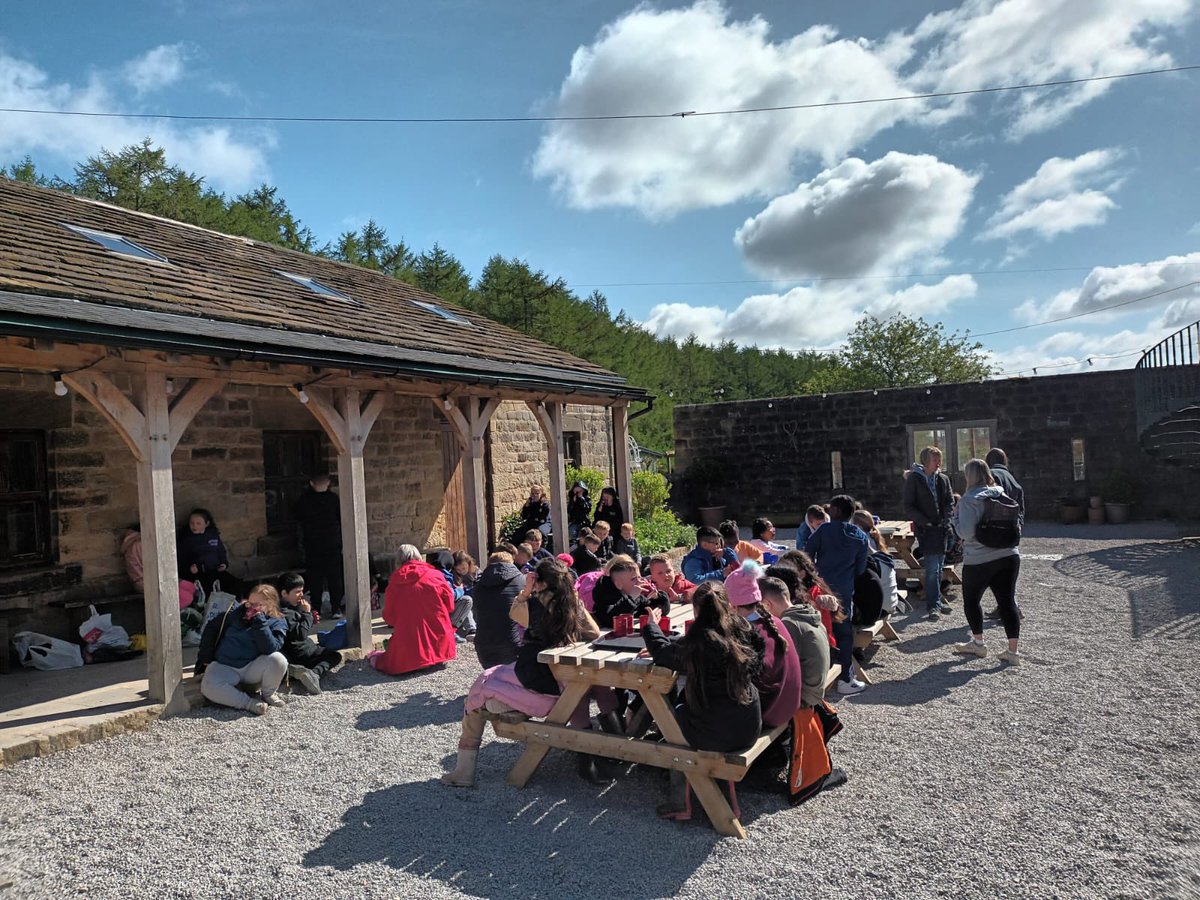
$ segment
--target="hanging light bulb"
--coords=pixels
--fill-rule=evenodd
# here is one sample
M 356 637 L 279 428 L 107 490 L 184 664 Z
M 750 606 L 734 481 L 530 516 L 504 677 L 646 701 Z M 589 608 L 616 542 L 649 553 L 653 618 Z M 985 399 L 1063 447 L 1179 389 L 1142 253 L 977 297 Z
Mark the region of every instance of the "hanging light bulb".
M 927 394 L 925 395 L 930 395 L 931 393 L 931 389 L 929 388 L 927 388 L 925 393 Z
M 827 398 L 827 394 L 826 393 L 822 393 L 822 399 L 826 399 Z
M 297 391 L 297 397 L 302 404 L 307 404 L 310 398 L 303 385 L 297 384 L 295 387 Z
M 769 409 L 773 408 L 773 402 L 768 402 L 768 407 Z
M 167 378 L 165 382 L 165 389 L 166 393 L 170 394 L 174 392 L 175 388 L 174 380 L 171 378 Z
M 873 396 L 875 396 L 877 397 L 879 393 L 878 389 L 874 389 L 876 390 L 873 390 Z
M 64 383 L 61 372 L 53 372 L 54 383 L 53 390 L 55 395 L 61 397 L 66 396 L 69 392 L 67 385 Z
M 446 410 L 450 410 L 453 404 L 451 402 L 448 397 L 443 397 L 443 408 Z

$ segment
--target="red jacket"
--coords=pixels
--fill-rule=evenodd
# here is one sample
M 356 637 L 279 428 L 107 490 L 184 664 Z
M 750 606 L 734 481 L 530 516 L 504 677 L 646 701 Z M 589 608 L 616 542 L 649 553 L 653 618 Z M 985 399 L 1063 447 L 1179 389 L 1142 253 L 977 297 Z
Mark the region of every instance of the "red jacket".
M 423 561 L 412 561 L 402 566 L 392 574 L 386 590 L 383 618 L 394 630 L 386 651 L 374 660 L 375 668 L 387 674 L 399 675 L 456 658 L 455 630 L 450 618 L 454 603 L 453 593 L 443 572 Z
M 684 601 L 690 602 L 691 596 L 697 586 L 691 582 L 684 578 L 682 574 L 677 573 L 671 589 L 683 598 Z

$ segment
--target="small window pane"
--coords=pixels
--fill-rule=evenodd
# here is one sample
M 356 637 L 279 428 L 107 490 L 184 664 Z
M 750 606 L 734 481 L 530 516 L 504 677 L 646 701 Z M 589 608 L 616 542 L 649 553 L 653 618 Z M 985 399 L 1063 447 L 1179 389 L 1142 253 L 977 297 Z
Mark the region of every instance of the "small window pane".
M 471 321 L 448 310 L 434 303 L 422 301 L 412 300 L 413 304 L 444 319 L 458 324 L 469 325 L 474 325 Z
M 65 225 L 68 229 L 102 246 L 111 251 L 126 256 L 146 260 L 167 263 L 167 259 L 119 235 L 72 225 Z
M 1083 439 L 1073 439 L 1071 442 L 1073 469 L 1073 480 L 1077 482 L 1082 481 L 1086 479 L 1085 451 L 1085 443 Z
M 840 451 L 832 451 L 830 455 L 831 465 L 831 485 L 834 490 L 839 490 L 843 488 L 842 455 Z
M 956 453 L 958 466 L 956 471 L 964 471 L 967 461 L 973 458 L 983 459 L 991 446 L 990 428 L 985 427 L 978 427 L 956 428 Z
M 309 277 L 277 270 L 278 274 L 298 285 L 306 288 L 319 295 L 333 298 L 358 305 L 352 298 Z

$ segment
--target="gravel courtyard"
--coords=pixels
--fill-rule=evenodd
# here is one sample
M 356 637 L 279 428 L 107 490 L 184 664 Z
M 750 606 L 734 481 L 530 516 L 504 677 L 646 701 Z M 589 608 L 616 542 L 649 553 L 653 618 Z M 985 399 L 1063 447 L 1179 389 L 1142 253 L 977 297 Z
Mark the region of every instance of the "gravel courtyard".
M 487 737 L 474 790 L 451 790 L 436 781 L 452 760 L 464 695 L 479 668 L 470 647 L 445 669 L 397 680 L 380 676 L 358 663 L 347 667 L 320 698 L 301 697 L 261 719 L 208 707 L 131 734 L 0 771 L 0 885 L 0 897 L 550 897 L 1200 897 L 1200 680 L 1200 541 L 1179 540 L 1167 525 L 1064 529 L 1042 525 L 1026 539 L 1019 595 L 1025 612 L 1024 667 L 953 657 L 949 647 L 965 635 L 961 609 L 935 623 L 901 616 L 902 645 L 879 648 L 871 672 L 878 685 L 838 705 L 847 728 L 831 744 L 836 763 L 849 772 L 849 783 L 793 810 L 778 796 L 742 792 L 748 842 L 718 837 L 701 818 L 687 825 L 658 821 L 653 809 L 666 787 L 662 773 L 635 768 L 608 789 L 590 788 L 576 777 L 572 759 L 555 751 L 523 792 L 503 783 L 519 746 Z M 989 624 L 990 647 L 1000 649 L 1002 631 Z

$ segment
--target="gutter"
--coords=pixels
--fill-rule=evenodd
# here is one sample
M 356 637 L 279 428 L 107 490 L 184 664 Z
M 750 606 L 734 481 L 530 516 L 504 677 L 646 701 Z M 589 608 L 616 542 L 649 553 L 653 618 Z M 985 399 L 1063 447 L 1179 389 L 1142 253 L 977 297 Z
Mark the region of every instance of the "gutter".
M 627 418 L 627 423 L 632 421 L 652 411 L 656 397 L 652 395 L 648 395 L 642 398 L 646 404 L 644 408 L 630 414 Z
M 501 376 L 485 375 L 461 368 L 414 362 L 399 363 L 393 359 L 336 352 L 318 352 L 294 348 L 271 349 L 267 344 L 207 337 L 201 334 L 175 335 L 169 332 L 94 323 L 72 322 L 9 313 L 0 313 L 0 332 L 42 339 L 98 343 L 113 346 L 192 354 L 198 353 L 224 359 L 338 368 L 461 382 L 471 385 L 508 386 L 537 390 L 551 389 L 565 393 L 594 393 L 617 399 L 645 400 L 647 396 L 644 391 L 628 387 L 605 390 L 602 385 L 590 386 L 585 383 L 518 374 Z

